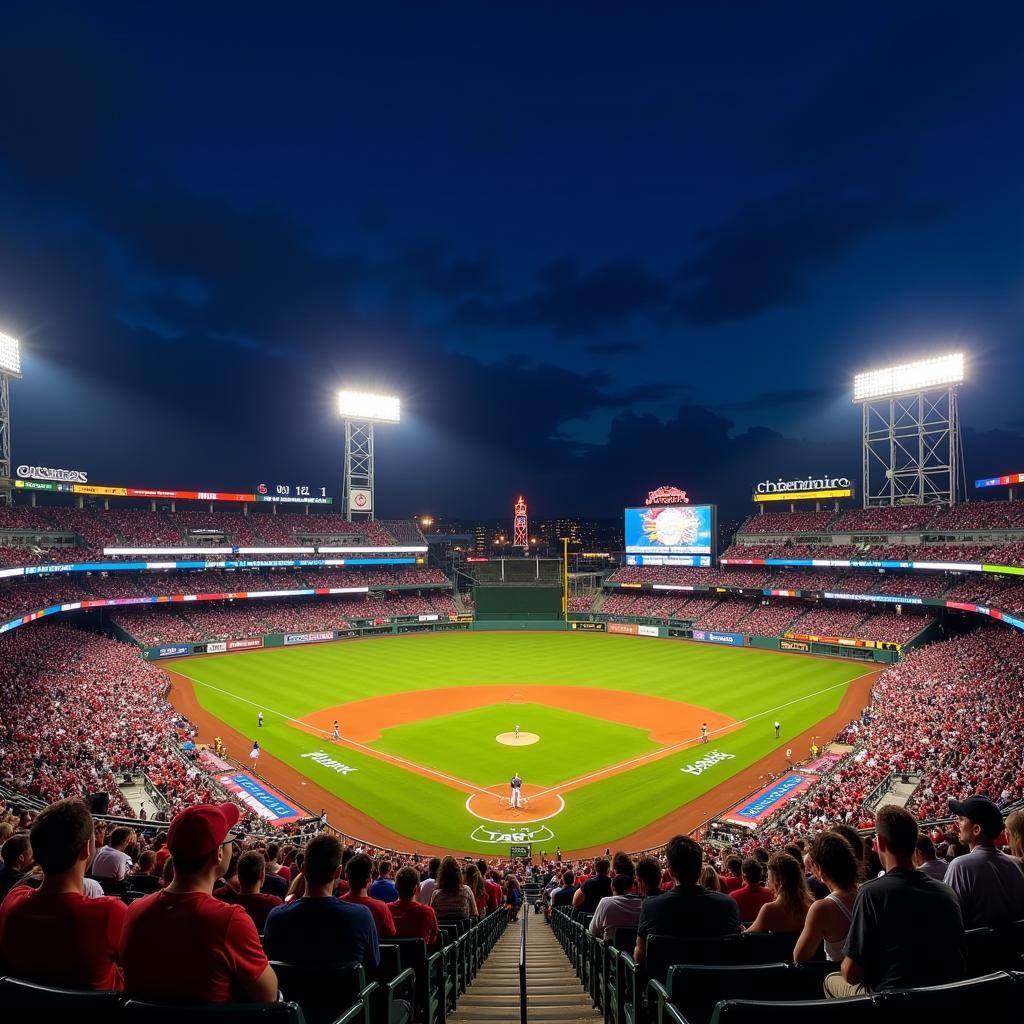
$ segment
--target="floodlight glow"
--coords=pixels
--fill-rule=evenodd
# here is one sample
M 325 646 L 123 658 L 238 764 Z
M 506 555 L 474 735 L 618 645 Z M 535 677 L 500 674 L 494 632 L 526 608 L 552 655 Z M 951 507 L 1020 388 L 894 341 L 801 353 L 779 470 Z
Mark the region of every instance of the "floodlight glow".
M 396 423 L 400 421 L 400 401 L 398 397 L 344 390 L 338 393 L 339 412 L 344 418 L 356 420 L 366 420 Z
M 20 344 L 18 340 L 0 332 L 0 373 L 20 377 L 21 371 Z
M 964 380 L 964 356 L 961 352 L 902 365 L 858 374 L 855 376 L 853 402 L 862 402 L 893 395 L 949 386 L 960 383 Z

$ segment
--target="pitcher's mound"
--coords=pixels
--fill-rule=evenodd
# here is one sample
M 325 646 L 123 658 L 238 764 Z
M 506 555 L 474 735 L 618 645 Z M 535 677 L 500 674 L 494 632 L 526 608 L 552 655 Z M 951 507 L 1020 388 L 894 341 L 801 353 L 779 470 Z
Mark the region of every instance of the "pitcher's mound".
M 496 736 L 496 741 L 502 744 L 512 746 L 522 746 L 534 744 L 540 740 L 539 735 L 531 732 L 520 731 L 517 739 L 515 732 L 508 732 L 502 733 Z

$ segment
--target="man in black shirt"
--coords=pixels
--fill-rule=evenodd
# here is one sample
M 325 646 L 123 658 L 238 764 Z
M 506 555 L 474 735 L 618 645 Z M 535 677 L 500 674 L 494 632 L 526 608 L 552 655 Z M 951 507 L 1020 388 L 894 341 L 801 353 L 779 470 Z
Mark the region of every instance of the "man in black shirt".
M 610 868 L 610 860 L 602 858 L 595 862 L 595 874 L 585 882 L 576 892 L 573 897 L 572 904 L 573 908 L 581 908 L 585 913 L 592 914 L 596 911 L 597 905 L 602 898 L 612 895 L 611 880 L 608 873 Z
M 703 858 L 700 846 L 688 836 L 675 836 L 668 843 L 665 850 L 670 873 L 676 884 L 667 892 L 647 897 L 643 902 L 634 957 L 638 964 L 645 958 L 647 936 L 662 935 L 680 938 L 709 938 L 739 934 L 741 930 L 737 903 L 729 895 L 710 891 L 698 884 Z
M 937 985 L 962 979 L 966 965 L 966 943 L 960 906 L 953 889 L 915 869 L 914 856 L 918 835 L 916 819 L 901 807 L 885 806 L 876 813 L 877 851 L 886 873 L 865 883 L 857 895 L 840 974 L 827 975 L 824 985 L 826 996 L 843 998 L 887 989 Z
M 577 890 L 573 883 L 574 881 L 574 874 L 572 870 L 566 870 L 563 874 L 563 884 L 562 888 L 555 890 L 552 895 L 551 902 L 552 909 L 561 906 L 571 907 L 574 895 Z

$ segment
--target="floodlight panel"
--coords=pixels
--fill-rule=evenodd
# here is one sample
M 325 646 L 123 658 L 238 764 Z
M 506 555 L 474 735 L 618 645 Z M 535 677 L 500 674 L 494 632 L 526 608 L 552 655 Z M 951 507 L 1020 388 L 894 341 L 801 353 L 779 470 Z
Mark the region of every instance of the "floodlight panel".
M 855 376 L 853 402 L 861 402 L 903 393 L 908 393 L 959 384 L 964 380 L 964 356 L 961 352 L 888 368 L 860 373 Z
M 338 395 L 340 414 L 347 419 L 380 421 L 396 423 L 400 421 L 400 399 L 396 397 L 355 391 L 343 390 Z
M 21 368 L 20 345 L 18 340 L 8 335 L 0 333 L 0 373 L 21 377 Z

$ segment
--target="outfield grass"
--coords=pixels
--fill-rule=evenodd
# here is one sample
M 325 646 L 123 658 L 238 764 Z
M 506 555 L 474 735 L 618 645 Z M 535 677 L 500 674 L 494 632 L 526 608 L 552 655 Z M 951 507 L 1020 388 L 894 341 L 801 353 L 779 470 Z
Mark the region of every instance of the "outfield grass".
M 606 845 L 646 825 L 753 763 L 835 711 L 848 683 L 871 666 L 761 651 L 598 634 L 454 632 L 368 639 L 296 648 L 271 649 L 179 661 L 173 668 L 197 682 L 196 695 L 206 709 L 244 734 L 255 735 L 257 710 L 263 708 L 267 719 L 259 740 L 266 751 L 297 768 L 313 781 L 416 843 L 495 854 L 495 847 L 470 839 L 477 821 L 466 809 L 464 793 L 357 750 L 330 748 L 356 770 L 342 776 L 302 756 L 331 746 L 317 741 L 289 721 L 323 708 L 385 694 L 489 683 L 565 685 L 644 693 L 714 709 L 746 724 L 703 749 L 687 748 L 618 776 L 590 783 L 565 795 L 565 811 L 547 823 L 555 834 L 546 848 L 559 844 L 565 850 Z M 638 730 L 574 714 L 568 734 L 545 736 L 529 775 L 519 760 L 522 751 L 493 744 L 486 779 L 507 779 L 517 767 L 529 783 L 577 777 L 577 744 L 602 749 L 606 727 Z M 482 753 L 443 731 L 436 731 L 431 741 L 453 775 L 473 779 Z M 680 771 L 708 748 L 733 755 L 697 777 Z M 429 736 L 428 722 L 422 726 L 409 725 L 393 731 L 422 744 Z M 510 728 L 508 706 L 500 706 L 500 724 L 489 726 L 491 737 Z M 777 741 L 771 724 L 777 716 L 783 725 Z M 451 727 L 459 731 L 461 715 L 453 715 Z
M 514 770 L 532 784 L 547 786 L 659 749 L 644 730 L 530 702 L 510 706 L 500 705 L 428 719 L 384 730 L 372 747 L 466 780 L 485 788 L 507 781 Z M 515 748 L 496 742 L 496 735 L 512 730 L 516 723 L 540 736 L 539 742 Z

